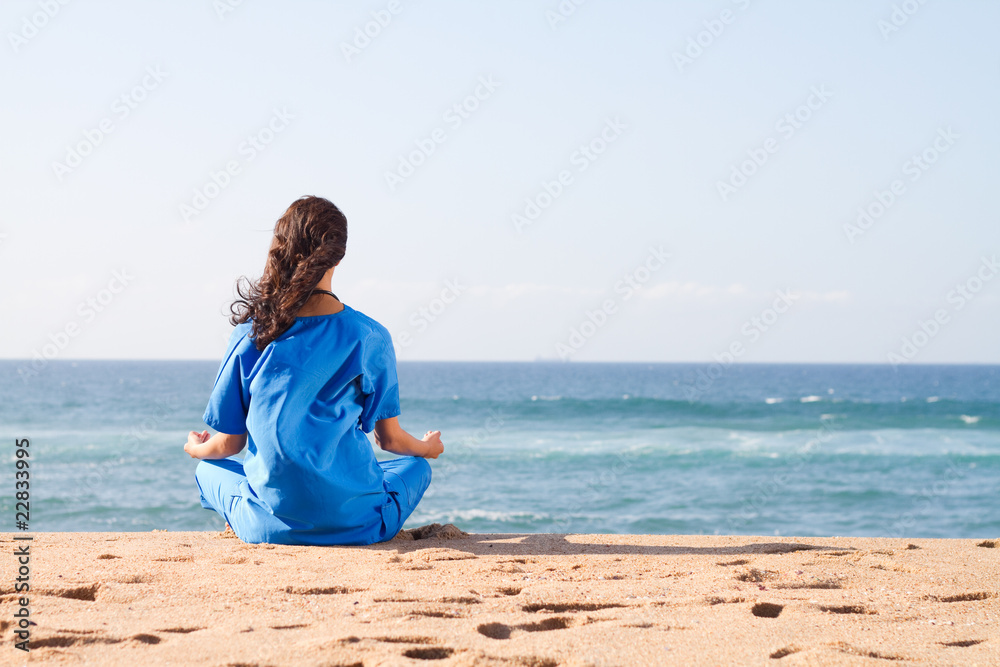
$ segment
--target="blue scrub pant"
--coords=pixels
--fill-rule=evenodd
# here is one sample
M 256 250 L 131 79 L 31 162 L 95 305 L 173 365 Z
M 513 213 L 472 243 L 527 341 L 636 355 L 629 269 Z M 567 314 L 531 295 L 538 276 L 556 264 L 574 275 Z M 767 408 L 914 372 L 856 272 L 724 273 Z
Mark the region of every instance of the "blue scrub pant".
M 240 539 L 249 542 L 269 542 L 291 544 L 313 544 L 311 540 L 299 541 L 290 535 L 295 530 L 273 514 L 267 515 L 274 524 L 261 528 L 261 513 L 256 511 L 245 502 L 236 502 L 244 497 L 240 487 L 248 484 L 241 461 L 233 459 L 202 460 L 196 468 L 195 476 L 201 495 L 201 503 L 204 508 L 215 510 L 226 520 Z M 384 487 L 391 501 L 382 512 L 383 525 L 379 539 L 365 541 L 369 543 L 390 540 L 400 531 L 427 489 L 431 480 L 431 467 L 425 458 L 405 456 L 378 462 L 384 473 Z M 338 543 L 324 539 L 323 543 Z M 357 544 L 349 540 L 343 544 Z

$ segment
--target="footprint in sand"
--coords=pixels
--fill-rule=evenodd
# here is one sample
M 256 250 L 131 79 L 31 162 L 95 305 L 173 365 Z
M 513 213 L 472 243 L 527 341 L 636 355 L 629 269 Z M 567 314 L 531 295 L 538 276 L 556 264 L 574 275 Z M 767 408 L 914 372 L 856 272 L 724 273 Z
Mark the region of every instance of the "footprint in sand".
M 138 574 L 125 574 L 114 577 L 111 578 L 111 581 L 124 584 L 136 584 L 153 583 L 157 580 L 153 575 L 137 573 Z
M 898 655 L 883 653 L 873 650 L 865 649 L 853 646 L 844 642 L 838 642 L 829 645 L 842 653 L 858 656 L 890 661 L 905 661 L 909 659 Z
M 372 639 L 376 641 L 388 643 L 399 643 L 425 645 L 430 644 L 436 644 L 437 640 L 431 637 L 415 636 L 404 636 L 394 637 L 385 636 L 381 637 L 373 637 Z M 354 638 L 359 641 L 361 639 Z
M 567 629 L 575 624 L 574 619 L 567 617 L 552 617 L 536 622 L 510 626 L 498 622 L 482 624 L 477 627 L 477 633 L 492 639 L 501 640 L 508 640 L 514 630 L 521 630 L 527 632 L 541 632 Z
M 938 642 L 940 645 L 948 647 L 968 647 L 980 644 L 985 642 L 986 640 L 978 639 L 980 640 L 963 640 L 948 642 Z
M 96 601 L 96 597 L 100 587 L 99 582 L 94 584 L 65 588 L 41 589 L 37 591 L 39 595 L 45 595 L 87 601 Z
M 443 647 L 430 647 L 426 648 L 417 648 L 409 649 L 403 652 L 403 656 L 414 659 L 421 660 L 443 660 L 448 658 L 454 653 L 454 649 Z
M 64 648 L 72 646 L 79 646 L 97 644 L 117 644 L 129 641 L 134 641 L 148 645 L 154 645 L 159 643 L 163 640 L 156 635 L 145 633 L 138 634 L 122 639 L 104 635 L 97 631 L 87 630 L 80 631 L 70 630 L 59 630 L 56 635 L 31 640 L 31 648 Z
M 795 590 L 806 589 L 816 589 L 820 590 L 843 589 L 842 580 L 838 579 L 820 579 L 812 581 L 781 583 L 775 585 L 774 588 L 781 589 Z
M 518 625 L 519 629 L 529 632 L 536 632 L 557 630 L 570 628 L 574 624 L 572 619 L 568 617 L 551 617 L 538 622 Z
M 822 547 L 807 544 L 795 543 L 770 543 L 772 544 L 747 545 L 748 550 L 752 550 L 753 553 L 764 554 L 781 554 L 822 549 Z
M 769 570 L 761 570 L 756 568 L 752 568 L 736 575 L 735 579 L 742 582 L 759 583 L 777 578 L 779 574 L 778 572 Z
M 377 597 L 373 598 L 373 602 L 378 603 L 411 603 L 424 602 L 420 598 L 408 597 L 396 594 L 393 594 L 387 597 Z
M 492 639 L 501 640 L 509 639 L 512 631 L 511 627 L 501 623 L 486 623 L 478 626 L 477 631 L 482 635 Z
M 940 596 L 928 596 L 926 599 L 938 602 L 948 603 L 974 601 L 980 601 L 992 598 L 997 594 L 990 592 L 969 592 L 955 595 L 939 597 Z
M 770 654 L 768 658 L 775 659 L 780 659 L 796 653 L 800 652 L 802 649 L 793 645 L 790 645 L 777 650 Z
M 528 612 L 542 612 L 559 613 L 589 611 L 596 611 L 604 609 L 617 608 L 623 608 L 625 605 L 614 603 L 533 603 L 522 606 L 522 610 Z
M 156 630 L 159 632 L 171 633 L 180 634 L 186 634 L 194 632 L 201 630 L 206 629 L 205 627 L 175 627 L 171 628 L 168 628 Z
M 468 596 L 449 596 L 438 599 L 437 602 L 441 603 L 464 604 L 478 604 L 482 602 L 479 598 Z
M 459 610 L 443 610 L 419 609 L 414 611 L 410 611 L 408 615 L 415 616 L 420 616 L 438 618 L 446 618 L 451 619 L 465 617 Z
M 245 556 L 241 556 L 236 554 L 228 554 L 219 558 L 216 562 L 223 564 L 245 564 L 248 560 Z
M 454 549 L 444 548 L 431 548 L 429 549 L 423 549 L 419 551 L 419 558 L 426 562 L 439 561 L 470 560 L 479 558 L 475 554 Z
M 873 569 L 891 572 L 897 572 L 907 574 L 918 574 L 924 571 L 924 568 L 907 565 L 891 561 L 882 561 L 869 566 Z
M 47 648 L 64 648 L 72 646 L 76 646 L 96 644 L 117 644 L 123 641 L 120 639 L 103 636 L 96 636 L 69 634 L 59 634 L 48 637 L 36 638 L 32 638 L 30 645 L 31 649 Z
M 525 570 L 519 566 L 510 562 L 505 564 L 501 564 L 496 566 L 493 570 L 499 572 L 510 574 L 516 574 L 525 572 Z
M 742 597 L 725 598 L 717 596 L 711 596 L 704 599 L 707 604 L 712 606 L 720 604 L 730 604 L 746 602 L 746 598 Z
M 388 558 L 388 563 L 400 563 L 400 569 L 407 570 L 429 570 L 434 568 L 433 562 L 440 562 L 477 559 L 475 554 L 454 549 L 446 548 L 422 548 L 416 551 L 402 555 L 397 551 Z
M 286 593 L 302 595 L 335 595 L 355 593 L 363 591 L 364 589 L 341 586 L 319 587 L 299 587 L 287 586 L 282 591 Z
M 823 612 L 839 614 L 847 614 L 872 615 L 877 614 L 877 611 L 868 608 L 862 605 L 847 605 L 825 606 L 821 605 L 819 608 Z
M 753 605 L 751 612 L 755 617 L 764 618 L 777 618 L 781 613 L 784 607 L 783 605 L 772 603 L 762 602 Z

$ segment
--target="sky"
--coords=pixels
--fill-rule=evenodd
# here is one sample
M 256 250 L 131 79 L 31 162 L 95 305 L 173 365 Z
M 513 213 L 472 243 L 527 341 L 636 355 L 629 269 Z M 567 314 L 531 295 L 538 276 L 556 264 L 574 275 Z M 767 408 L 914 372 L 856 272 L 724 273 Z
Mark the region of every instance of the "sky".
M 227 316 L 238 276 L 259 277 L 274 223 L 296 197 L 316 194 L 337 203 L 350 221 L 347 255 L 334 274 L 333 290 L 347 304 L 387 326 L 400 360 L 958 363 L 1000 363 L 1000 231 L 995 183 L 1000 172 L 1000 41 L 994 39 L 1000 5 L 985 0 L 816 2 L 596 0 L 285 2 L 210 0 L 163 2 L 13 0 L 0 4 L 3 150 L 0 165 L 0 357 L 20 359 L 218 359 L 231 329 Z

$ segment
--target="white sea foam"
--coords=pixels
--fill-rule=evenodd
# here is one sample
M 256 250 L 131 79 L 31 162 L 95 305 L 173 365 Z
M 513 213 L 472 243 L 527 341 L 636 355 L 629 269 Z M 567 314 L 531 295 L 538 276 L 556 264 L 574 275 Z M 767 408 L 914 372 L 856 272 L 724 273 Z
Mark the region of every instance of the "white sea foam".
M 933 397 L 928 397 L 926 400 L 927 403 L 933 403 L 937 402 L 941 399 L 940 398 L 936 396 L 931 396 Z
M 766 398 L 765 401 L 766 404 L 775 404 L 780 403 L 784 400 L 781 398 Z
M 982 417 L 977 416 L 961 415 L 960 418 L 965 424 L 972 425 L 978 423 Z
M 819 396 L 811 395 L 804 397 L 800 398 L 800 403 L 808 403 L 821 401 L 823 399 Z

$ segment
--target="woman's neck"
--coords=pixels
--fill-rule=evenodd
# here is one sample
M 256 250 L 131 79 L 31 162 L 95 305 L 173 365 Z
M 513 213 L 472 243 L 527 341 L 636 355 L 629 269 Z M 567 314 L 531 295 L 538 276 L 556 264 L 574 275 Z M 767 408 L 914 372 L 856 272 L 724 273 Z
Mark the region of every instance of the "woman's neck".
M 296 315 L 298 317 L 304 317 L 334 314 L 340 312 L 344 309 L 344 304 L 337 299 L 331 296 L 319 293 L 314 293 L 308 300 L 305 305 Z M 320 290 L 332 291 L 332 284 L 333 268 L 331 268 L 316 285 L 315 289 Z
M 304 307 L 297 313 L 296 317 L 307 317 L 321 315 L 328 315 L 340 312 L 344 309 L 344 304 L 337 299 L 331 296 L 323 294 L 313 294 L 306 303 Z

